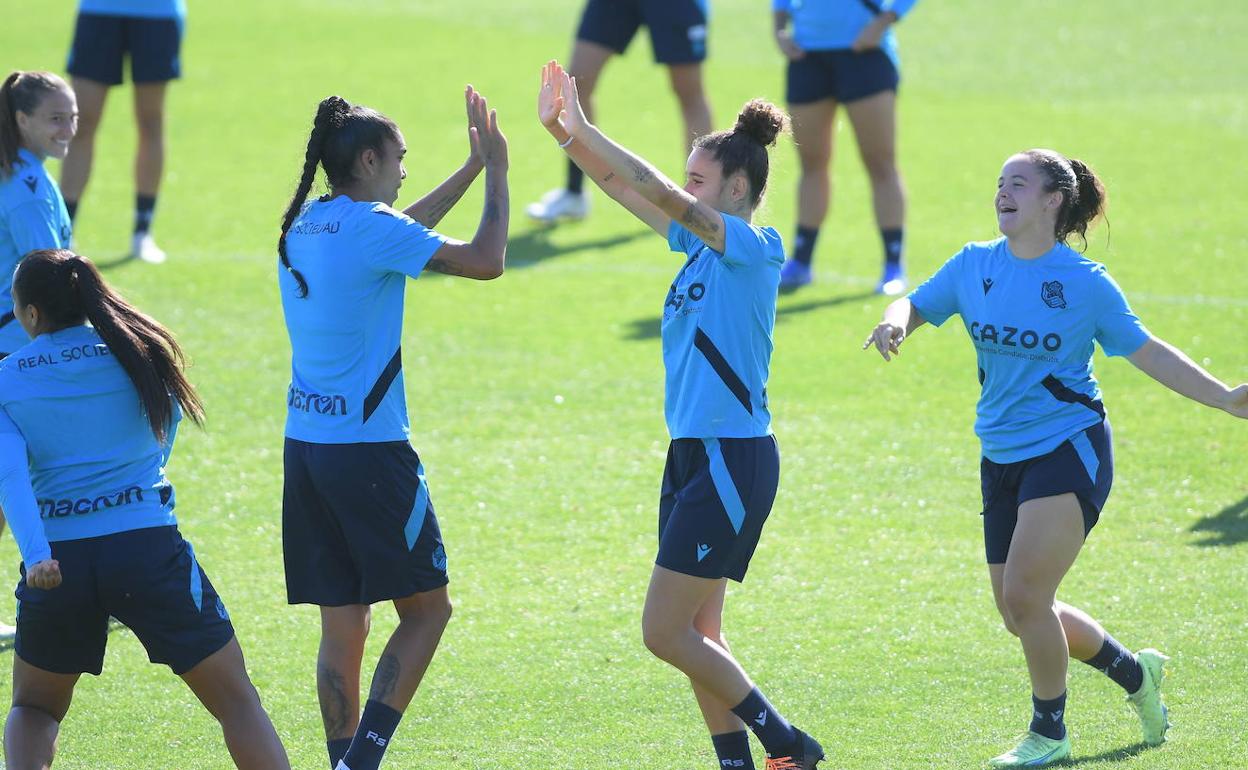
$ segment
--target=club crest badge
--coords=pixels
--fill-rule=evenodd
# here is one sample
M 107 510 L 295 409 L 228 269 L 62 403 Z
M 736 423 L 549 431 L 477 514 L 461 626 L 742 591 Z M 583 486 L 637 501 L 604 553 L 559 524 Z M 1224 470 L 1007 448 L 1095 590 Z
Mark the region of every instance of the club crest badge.
M 1048 307 L 1058 309 L 1065 309 L 1067 304 L 1063 294 L 1063 285 L 1058 281 L 1042 282 L 1041 296 L 1043 300 Z

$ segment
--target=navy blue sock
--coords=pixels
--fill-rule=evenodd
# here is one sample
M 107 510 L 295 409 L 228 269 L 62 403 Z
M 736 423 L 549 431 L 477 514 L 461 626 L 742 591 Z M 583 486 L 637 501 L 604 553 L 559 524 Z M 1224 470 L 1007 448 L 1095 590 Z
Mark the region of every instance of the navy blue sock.
M 755 686 L 741 703 L 730 710 L 749 727 L 760 741 L 768 754 L 778 756 L 794 746 L 797 740 L 796 730 L 781 716 Z
M 884 247 L 885 259 L 888 264 L 899 265 L 901 262 L 903 254 L 903 244 L 904 230 L 901 228 L 883 229 L 880 232 Z
M 749 743 L 748 732 L 742 730 L 737 732 L 712 735 L 712 740 L 721 769 L 746 770 L 755 770 Z
M 1043 700 L 1036 698 L 1033 693 L 1033 718 L 1029 729 L 1033 732 L 1058 741 L 1065 736 L 1066 732 L 1064 721 L 1066 702 L 1066 695 L 1064 691 L 1059 697 L 1051 700 Z
M 809 266 L 812 262 L 815 245 L 819 232 L 819 228 L 809 228 L 798 225 L 792 255 L 794 259 L 804 265 Z
M 402 717 L 401 713 L 378 701 L 369 699 L 366 703 L 357 730 L 343 761 L 352 770 L 378 770 L 382 758 Z
M 1137 692 L 1143 684 L 1143 670 L 1135 655 L 1107 633 L 1104 642 L 1098 654 L 1084 662 L 1106 674 L 1129 694 Z
M 145 233 L 150 230 L 156 204 L 156 196 L 148 196 L 140 194 L 136 196 L 135 221 L 134 230 L 135 234 Z
M 78 201 L 74 201 L 64 200 L 71 223 L 74 220 L 78 206 Z
M 339 761 L 343 759 L 347 752 L 352 741 L 352 738 L 343 738 L 339 739 L 331 740 L 326 743 L 329 759 L 329 763 L 331 770 L 336 767 Z
M 582 193 L 583 187 L 584 172 L 573 162 L 569 159 L 568 164 L 568 172 L 566 189 L 571 192 L 578 194 Z

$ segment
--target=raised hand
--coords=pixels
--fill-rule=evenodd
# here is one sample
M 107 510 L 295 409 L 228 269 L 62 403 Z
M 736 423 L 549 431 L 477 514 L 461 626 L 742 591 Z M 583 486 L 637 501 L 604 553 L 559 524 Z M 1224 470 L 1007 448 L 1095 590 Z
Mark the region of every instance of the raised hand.
M 574 136 L 590 124 L 581 107 L 575 79 L 556 64 L 556 75 L 558 79 L 558 83 L 555 87 L 560 93 L 563 104 L 563 111 L 562 118 L 565 129 Z
M 541 84 L 538 96 L 538 115 L 540 123 L 550 131 L 560 124 L 560 116 L 564 108 L 564 100 L 561 85 L 561 79 L 562 69 L 556 61 L 552 60 L 542 67 Z
M 58 560 L 52 559 L 47 559 L 30 566 L 26 571 L 25 579 L 28 586 L 46 590 L 58 587 L 63 582 Z
M 889 355 L 899 355 L 899 348 L 906 336 L 905 329 L 886 322 L 882 322 L 875 327 L 870 335 L 863 344 L 862 349 L 865 350 L 874 345 L 886 362 L 892 359 Z
M 484 165 L 504 168 L 508 167 L 508 154 L 506 138 L 499 129 L 496 110 L 489 110 L 486 98 L 469 85 L 465 91 L 469 124 L 469 134 L 473 155 Z

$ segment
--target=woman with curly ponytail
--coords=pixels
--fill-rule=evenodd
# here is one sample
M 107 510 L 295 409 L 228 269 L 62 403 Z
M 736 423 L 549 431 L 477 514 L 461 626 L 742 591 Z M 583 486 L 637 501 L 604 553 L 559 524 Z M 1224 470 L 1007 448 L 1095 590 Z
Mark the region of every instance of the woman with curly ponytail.
M 764 746 L 768 770 L 811 770 L 825 756 L 815 740 L 788 723 L 763 696 L 729 651 L 720 627 L 728 579 L 742 582 L 778 489 L 779 461 L 766 392 L 783 247 L 776 229 L 751 222 L 768 183 L 769 148 L 788 124 L 787 116 L 772 104 L 756 99 L 744 105 L 733 129 L 698 137 L 688 158 L 683 189 L 640 157 L 612 141 L 584 117 L 575 82 L 554 60 L 544 66 L 538 100 L 539 120 L 571 158 L 604 192 L 656 231 L 685 261 L 667 295 L 661 324 L 666 382 L 666 418 L 671 438 L 659 504 L 659 544 L 642 618 L 644 641 L 653 653 L 688 676 L 722 767 L 753 769 L 747 726 Z
M 203 406 L 183 371 L 183 354 L 172 333 L 113 291 L 90 260 L 66 250 L 39 250 L 26 255 L 12 280 L 16 319 L 32 340 L 0 363 L 0 502 L 8 513 L 23 561 L 23 576 L 15 591 L 20 604 L 13 676 L 13 699 L 5 730 L 5 755 L 10 767 L 45 767 L 52 763 L 60 721 L 65 717 L 80 673 L 101 673 L 110 615 L 132 630 L 154 662 L 166 664 L 182 678 L 219 723 L 236 767 L 252 769 L 289 768 L 286 755 L 250 680 L 226 608 L 176 525 L 174 488 L 164 473 L 182 415 L 201 423 Z
M 1167 657 L 1151 647 L 1132 652 L 1084 611 L 1057 598 L 1057 592 L 1107 502 L 1114 475 L 1111 432 L 1101 391 L 1092 371 L 1094 342 L 1108 355 L 1127 357 L 1136 367 L 1181 395 L 1245 419 L 1248 415 L 1248 384 L 1230 389 L 1176 349 L 1149 333 L 1105 268 L 1069 246 L 1072 239 L 1084 250 L 1088 227 L 1104 215 L 1105 186 L 1087 164 L 1046 149 L 1032 149 L 1008 157 L 998 177 L 994 208 L 1002 239 L 968 244 L 909 296 L 893 302 L 862 347 L 875 347 L 887 362 L 913 331 L 927 322 L 937 326 L 959 313 L 976 349 L 981 390 L 975 427 L 982 444 L 981 475 L 985 553 L 995 600 L 1006 629 L 1020 638 L 1033 690 L 1030 729 L 1015 746 L 989 761 L 994 767 L 1043 766 L 1065 760 L 1072 751 L 1065 724 L 1068 658 L 1082 660 L 1122 687 L 1140 720 L 1145 744 L 1163 743 L 1169 724 L 1160 691 Z

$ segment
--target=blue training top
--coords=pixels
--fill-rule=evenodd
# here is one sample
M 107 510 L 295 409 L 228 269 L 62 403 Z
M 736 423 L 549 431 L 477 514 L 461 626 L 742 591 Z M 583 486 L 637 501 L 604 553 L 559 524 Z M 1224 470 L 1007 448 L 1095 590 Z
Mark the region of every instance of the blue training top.
M 766 391 L 772 350 L 780 267 L 785 257 L 780 235 L 771 227 L 758 227 L 725 213 L 725 252 L 720 254 L 675 220 L 667 233 L 671 250 L 685 253 L 688 258 L 673 282 L 665 304 L 662 325 L 662 347 L 666 376 L 665 415 L 671 438 L 746 438 L 770 435 L 770 418 Z
M 297 297 L 297 281 L 279 264 L 279 286 L 292 353 L 292 374 L 287 396 L 288 413 L 285 436 L 310 443 L 335 444 L 407 440 L 409 433 L 401 359 L 401 336 L 406 278 L 416 278 L 447 239 L 381 202 L 356 202 L 342 195 L 332 199 L 307 202 L 287 234 L 287 254 L 292 267 L 303 275 L 309 286 L 307 297 Z
M 175 401 L 173 420 L 164 445 L 155 438 L 135 387 L 94 328 L 82 325 L 40 335 L 0 363 L 0 501 L 27 566 L 50 557 L 48 541 L 74 540 L 175 524 L 173 488 L 164 474 L 181 413 Z
M 1005 237 L 991 242 L 969 243 L 908 296 L 914 307 L 926 321 L 938 326 L 955 313 L 960 314 L 976 348 L 981 391 L 975 426 L 985 457 L 997 463 L 1011 463 L 1046 454 L 1075 434 L 1103 420 L 1106 413 L 1092 368 L 1093 340 L 1110 356 L 1133 355 L 1151 337 L 1103 266 L 1060 243 L 1039 258 L 1023 260 L 1010 253 Z
M 160 18 L 181 19 L 186 17 L 186 7 L 185 0 L 79 0 L 79 12 L 88 14 L 148 18 Z
M 12 315 L 13 309 L 11 286 L 14 271 L 21 258 L 31 251 L 41 249 L 68 248 L 72 232 L 72 225 L 58 185 L 46 171 L 37 156 L 23 148 L 18 151 L 18 161 L 9 177 L 0 180 L 0 354 L 11 353 L 31 341 Z
M 773 11 L 789 13 L 791 19 L 793 39 L 803 50 L 836 50 L 849 49 L 862 30 L 880 13 L 891 11 L 900 19 L 914 6 L 917 0 L 772 0 Z M 895 36 L 890 25 L 879 46 L 896 64 L 898 60 Z

